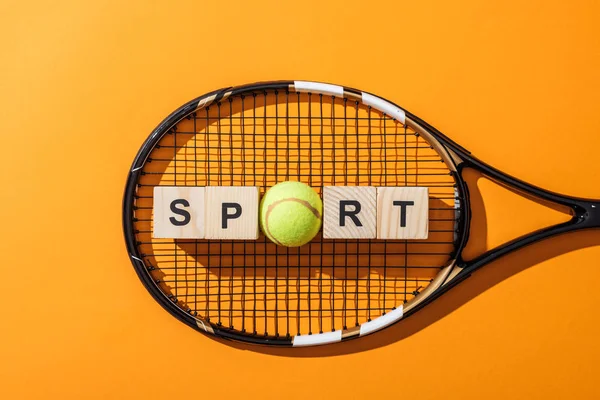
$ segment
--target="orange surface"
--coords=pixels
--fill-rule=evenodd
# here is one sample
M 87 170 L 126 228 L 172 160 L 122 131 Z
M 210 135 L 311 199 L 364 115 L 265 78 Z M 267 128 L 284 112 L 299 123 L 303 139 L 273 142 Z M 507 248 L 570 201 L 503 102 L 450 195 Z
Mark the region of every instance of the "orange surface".
M 127 257 L 121 231 L 121 199 L 127 171 L 141 143 L 160 120 L 185 101 L 218 87 L 270 79 L 310 79 L 354 86 L 387 97 L 427 120 L 490 164 L 545 188 L 599 199 L 597 150 L 600 140 L 597 111 L 600 100 L 600 5 L 595 2 L 404 2 L 304 1 L 302 5 L 259 2 L 25 2 L 9 1 L 0 4 L 0 127 L 3 159 L 1 204 L 3 271 L 0 383 L 5 398 L 157 398 L 210 397 L 233 398 L 524 398 L 599 398 L 597 383 L 600 325 L 598 321 L 600 232 L 578 233 L 541 243 L 497 261 L 424 310 L 380 334 L 335 346 L 306 350 L 274 350 L 215 341 L 184 326 L 160 308 L 141 285 Z M 518 202 L 512 194 L 481 180 L 474 182 L 481 191 L 477 208 L 487 221 L 476 225 L 474 252 L 553 219 L 538 206 Z

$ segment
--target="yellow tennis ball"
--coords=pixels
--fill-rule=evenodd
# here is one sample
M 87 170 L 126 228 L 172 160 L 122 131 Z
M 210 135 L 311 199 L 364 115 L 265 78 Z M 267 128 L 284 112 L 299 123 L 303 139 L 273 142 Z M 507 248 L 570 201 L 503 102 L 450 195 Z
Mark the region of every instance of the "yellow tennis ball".
M 323 204 L 318 194 L 309 186 L 300 182 L 286 181 L 275 185 L 266 192 L 261 201 L 260 208 L 260 223 L 261 229 L 266 236 L 276 244 L 289 247 L 301 246 L 313 239 L 320 229 L 322 217 Z

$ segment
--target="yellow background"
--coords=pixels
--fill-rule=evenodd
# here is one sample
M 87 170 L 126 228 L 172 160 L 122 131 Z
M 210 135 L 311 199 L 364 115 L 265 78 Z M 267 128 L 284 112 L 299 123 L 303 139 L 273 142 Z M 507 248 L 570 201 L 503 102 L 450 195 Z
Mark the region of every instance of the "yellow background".
M 203 336 L 175 320 L 152 299 L 137 278 L 126 253 L 121 228 L 121 200 L 127 172 L 137 150 L 152 129 L 173 110 L 195 96 L 223 86 L 274 79 L 307 79 L 353 86 L 388 98 L 428 121 L 492 165 L 540 186 L 579 196 L 600 198 L 598 153 L 600 89 L 600 3 L 592 1 L 272 1 L 152 1 L 28 2 L 5 0 L 0 4 L 0 90 L 2 265 L 0 352 L 0 385 L 2 398 L 236 398 L 424 398 L 469 399 L 598 398 L 599 321 L 600 232 L 577 233 L 541 243 L 495 262 L 416 315 L 379 334 L 328 348 L 283 351 L 223 343 Z M 546 213 L 479 179 L 484 220 L 476 225 L 475 251 L 547 223 Z

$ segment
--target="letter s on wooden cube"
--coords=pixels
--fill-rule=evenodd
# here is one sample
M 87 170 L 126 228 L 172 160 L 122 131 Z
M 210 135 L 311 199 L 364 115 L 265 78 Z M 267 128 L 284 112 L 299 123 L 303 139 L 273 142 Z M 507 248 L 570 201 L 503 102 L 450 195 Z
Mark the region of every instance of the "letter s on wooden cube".
M 175 238 L 198 239 L 204 238 L 205 232 L 204 226 L 205 215 L 204 211 L 205 207 L 205 187 L 188 187 L 182 186 L 176 187 L 156 186 L 153 193 L 154 201 L 153 209 L 154 215 L 153 238 Z

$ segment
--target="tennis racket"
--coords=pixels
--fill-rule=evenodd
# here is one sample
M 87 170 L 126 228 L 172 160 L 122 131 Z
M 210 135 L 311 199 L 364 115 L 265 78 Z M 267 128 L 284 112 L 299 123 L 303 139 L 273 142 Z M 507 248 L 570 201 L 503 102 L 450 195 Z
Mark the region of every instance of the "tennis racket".
M 280 81 L 225 88 L 204 95 L 183 105 L 159 124 L 139 150 L 129 173 L 123 203 L 123 225 L 128 252 L 139 278 L 155 300 L 180 321 L 202 332 L 223 338 L 258 344 L 285 346 L 302 346 L 334 343 L 364 336 L 389 326 L 421 309 L 481 267 L 506 254 L 555 235 L 600 226 L 599 201 L 560 195 L 526 183 L 482 162 L 427 123 L 389 101 L 366 92 L 337 85 L 302 81 Z M 323 186 L 423 186 L 429 188 L 429 235 L 427 240 L 328 240 L 320 234 L 306 245 L 296 248 L 279 247 L 261 235 L 257 241 L 164 239 L 153 238 L 153 189 L 157 186 L 258 186 L 261 192 L 284 180 L 302 181 L 321 193 Z M 569 221 L 541 229 L 508 242 L 467 261 L 461 256 L 469 238 L 471 213 L 468 187 L 463 177 L 464 168 L 471 168 L 524 196 L 570 210 L 572 217 Z

